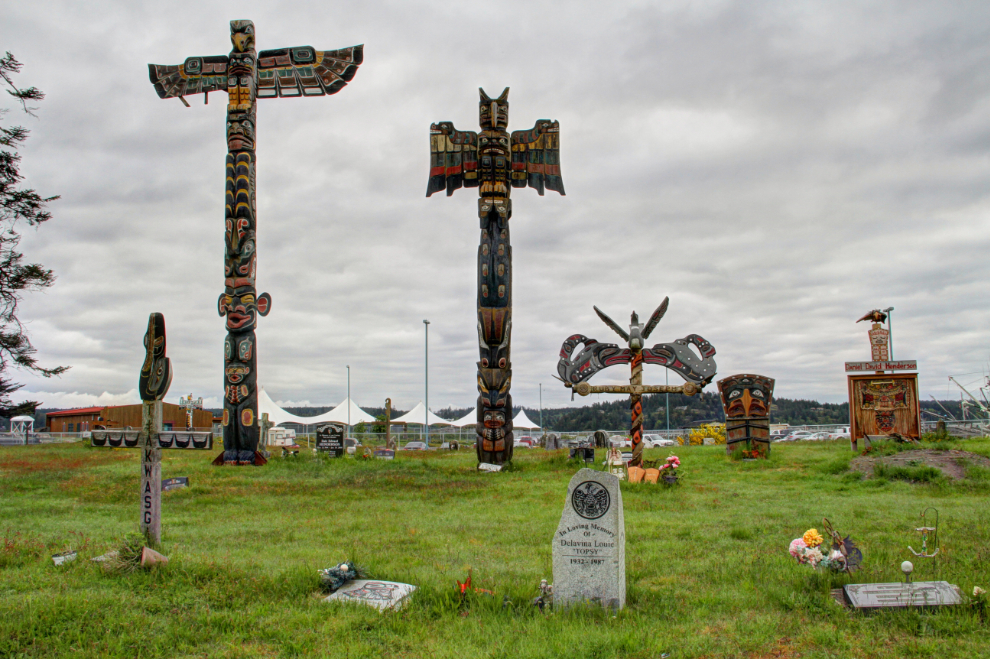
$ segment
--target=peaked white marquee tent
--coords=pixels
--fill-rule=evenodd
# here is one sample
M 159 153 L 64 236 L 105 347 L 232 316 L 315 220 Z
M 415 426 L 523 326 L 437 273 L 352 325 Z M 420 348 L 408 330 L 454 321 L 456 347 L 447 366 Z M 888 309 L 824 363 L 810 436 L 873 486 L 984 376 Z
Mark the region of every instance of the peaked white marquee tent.
M 462 428 L 477 425 L 477 406 L 467 414 L 459 419 L 449 422 L 451 426 Z
M 530 429 L 539 429 L 540 426 L 529 420 L 524 410 L 520 410 L 520 411 L 513 420 L 513 428 Z
M 421 400 L 410 412 L 398 418 L 391 419 L 391 424 L 414 424 L 423 425 L 426 418 L 424 414 L 425 408 Z M 431 426 L 436 425 L 454 425 L 454 423 L 448 420 L 439 417 L 433 413 L 429 411 L 429 423 Z
M 259 414 L 268 414 L 269 421 L 275 426 L 286 422 L 307 425 L 312 425 L 329 422 L 335 422 L 354 425 L 362 422 L 367 423 L 375 421 L 374 417 L 368 414 L 348 399 L 330 411 L 313 417 L 303 417 L 289 413 L 276 404 L 262 387 L 259 393 Z M 348 406 L 350 410 L 350 417 L 348 420 Z

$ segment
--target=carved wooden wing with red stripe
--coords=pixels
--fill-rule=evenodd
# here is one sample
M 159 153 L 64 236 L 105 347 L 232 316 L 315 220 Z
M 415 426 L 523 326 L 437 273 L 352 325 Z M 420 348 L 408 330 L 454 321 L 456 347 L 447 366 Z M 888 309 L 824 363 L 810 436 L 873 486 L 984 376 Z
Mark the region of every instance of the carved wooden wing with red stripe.
M 149 64 L 149 77 L 160 98 L 172 98 L 213 91 L 227 91 L 227 76 L 228 56 L 188 57 L 182 65 L 163 65 Z
M 431 167 L 427 193 L 427 198 L 436 192 L 446 189 L 448 196 L 452 195 L 455 190 L 462 187 L 475 187 L 479 186 L 477 153 L 478 147 L 478 133 L 473 131 L 457 131 L 451 122 L 441 122 L 431 125 Z
M 309 46 L 260 51 L 258 55 L 258 75 L 257 98 L 314 96 L 335 94 L 351 81 L 363 59 L 363 44 L 353 47 L 330 51 L 317 51 Z
M 559 122 L 545 119 L 539 119 L 533 129 L 522 131 L 512 131 L 511 136 L 512 160 L 512 177 L 511 182 L 513 187 L 533 187 L 542 197 L 545 188 L 565 195 L 560 169 L 559 150 Z

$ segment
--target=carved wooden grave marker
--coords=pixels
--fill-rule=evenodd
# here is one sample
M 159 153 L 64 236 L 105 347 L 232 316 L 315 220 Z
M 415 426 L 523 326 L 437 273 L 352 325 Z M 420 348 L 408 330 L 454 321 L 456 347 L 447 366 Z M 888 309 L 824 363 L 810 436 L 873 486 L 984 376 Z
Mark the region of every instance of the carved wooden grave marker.
M 323 96 L 337 93 L 352 79 L 363 60 L 363 45 L 332 51 L 317 51 L 309 45 L 256 52 L 254 24 L 248 20 L 230 21 L 232 50 L 228 56 L 188 57 L 182 65 L 149 65 L 150 78 L 160 98 L 178 97 L 188 106 L 184 96 L 202 93 L 206 102 L 210 91 L 226 91 L 228 95 L 226 131 L 227 139 L 225 210 L 225 269 L 224 292 L 218 299 L 218 313 L 226 318 L 227 336 L 225 342 L 224 373 L 225 393 L 223 419 L 224 453 L 217 457 L 214 464 L 261 465 L 267 461 L 258 451 L 259 429 L 257 382 L 257 355 L 255 327 L 258 315 L 266 316 L 271 307 L 271 298 L 266 292 L 258 296 L 255 285 L 256 265 L 255 135 L 256 127 L 256 99 L 262 98 Z
M 512 213 L 511 188 L 533 187 L 542 196 L 546 188 L 565 195 L 559 167 L 559 122 L 540 118 L 531 130 L 507 132 L 509 102 L 507 87 L 497 99 L 491 99 L 481 88 L 479 110 L 481 132 L 455 130 L 451 121 L 431 124 L 431 167 L 427 196 L 445 189 L 448 196 L 462 186 L 479 188 L 478 212 L 481 234 L 478 256 L 478 324 L 480 359 L 478 363 L 478 406 L 476 451 L 479 463 L 502 464 L 511 459 L 513 450 L 510 347 L 512 303 L 512 282 L 509 222 Z
M 628 342 L 628 349 L 619 349 L 616 344 L 606 344 L 579 334 L 568 337 L 561 347 L 558 371 L 560 378 L 566 387 L 584 397 L 592 393 L 624 393 L 630 395 L 632 448 L 634 454 L 628 466 L 639 467 L 642 463 L 642 395 L 646 393 L 682 393 L 689 396 L 695 395 L 712 380 L 716 373 L 715 348 L 699 335 L 693 334 L 672 343 L 658 344 L 645 349 L 645 342 L 666 312 L 669 298 L 665 298 L 646 324 L 641 324 L 635 311 L 631 314 L 631 324 L 627 332 L 595 306 L 595 310 L 603 322 Z M 585 382 L 599 371 L 614 364 L 631 364 L 630 385 L 593 386 Z M 685 385 L 642 385 L 642 371 L 644 363 L 658 364 L 675 371 L 686 380 Z M 584 348 L 572 358 L 574 351 L 582 343 Z M 700 354 L 700 360 L 689 346 L 694 345 Z
M 720 393 L 726 419 L 726 451 L 728 455 L 738 454 L 745 459 L 767 458 L 770 450 L 770 437 L 769 418 L 772 396 L 775 380 L 764 376 L 748 374 L 728 376 L 717 383 Z
M 142 430 L 95 430 L 91 432 L 91 445 L 95 447 L 120 448 L 139 448 L 142 452 L 141 477 L 141 504 L 140 529 L 150 542 L 157 544 L 161 541 L 161 449 L 212 449 L 212 432 L 162 431 L 162 401 L 170 386 L 172 374 L 170 362 L 166 355 L 166 339 L 164 318 L 161 313 L 152 313 L 149 318 L 148 328 L 144 339 L 146 358 L 141 370 L 139 381 L 139 391 L 142 398 Z

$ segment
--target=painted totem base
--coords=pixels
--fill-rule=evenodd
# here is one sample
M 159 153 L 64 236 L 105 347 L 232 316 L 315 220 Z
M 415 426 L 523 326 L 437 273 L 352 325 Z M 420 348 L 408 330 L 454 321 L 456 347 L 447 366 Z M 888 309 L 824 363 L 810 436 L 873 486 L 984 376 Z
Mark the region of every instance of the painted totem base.
M 267 464 L 267 460 L 260 452 L 242 451 L 224 451 L 215 458 L 212 463 L 213 466 L 263 466 Z
M 770 445 L 769 440 L 763 441 L 753 438 L 746 440 L 742 440 L 726 444 L 726 454 L 730 457 L 744 459 L 769 459 Z

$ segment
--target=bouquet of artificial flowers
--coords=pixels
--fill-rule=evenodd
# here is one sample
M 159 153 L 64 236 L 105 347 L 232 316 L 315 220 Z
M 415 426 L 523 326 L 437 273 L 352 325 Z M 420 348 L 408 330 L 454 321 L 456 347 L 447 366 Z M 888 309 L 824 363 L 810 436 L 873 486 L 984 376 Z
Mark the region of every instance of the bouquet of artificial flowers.
M 798 563 L 810 565 L 814 569 L 819 569 L 837 572 L 851 572 L 859 568 L 862 561 L 862 553 L 851 540 L 849 536 L 843 539 L 839 534 L 835 532 L 827 519 L 823 519 L 825 531 L 832 539 L 831 550 L 824 545 L 824 538 L 818 530 L 813 528 L 806 531 L 802 536 L 791 541 L 789 548 L 790 555 L 796 559 Z

